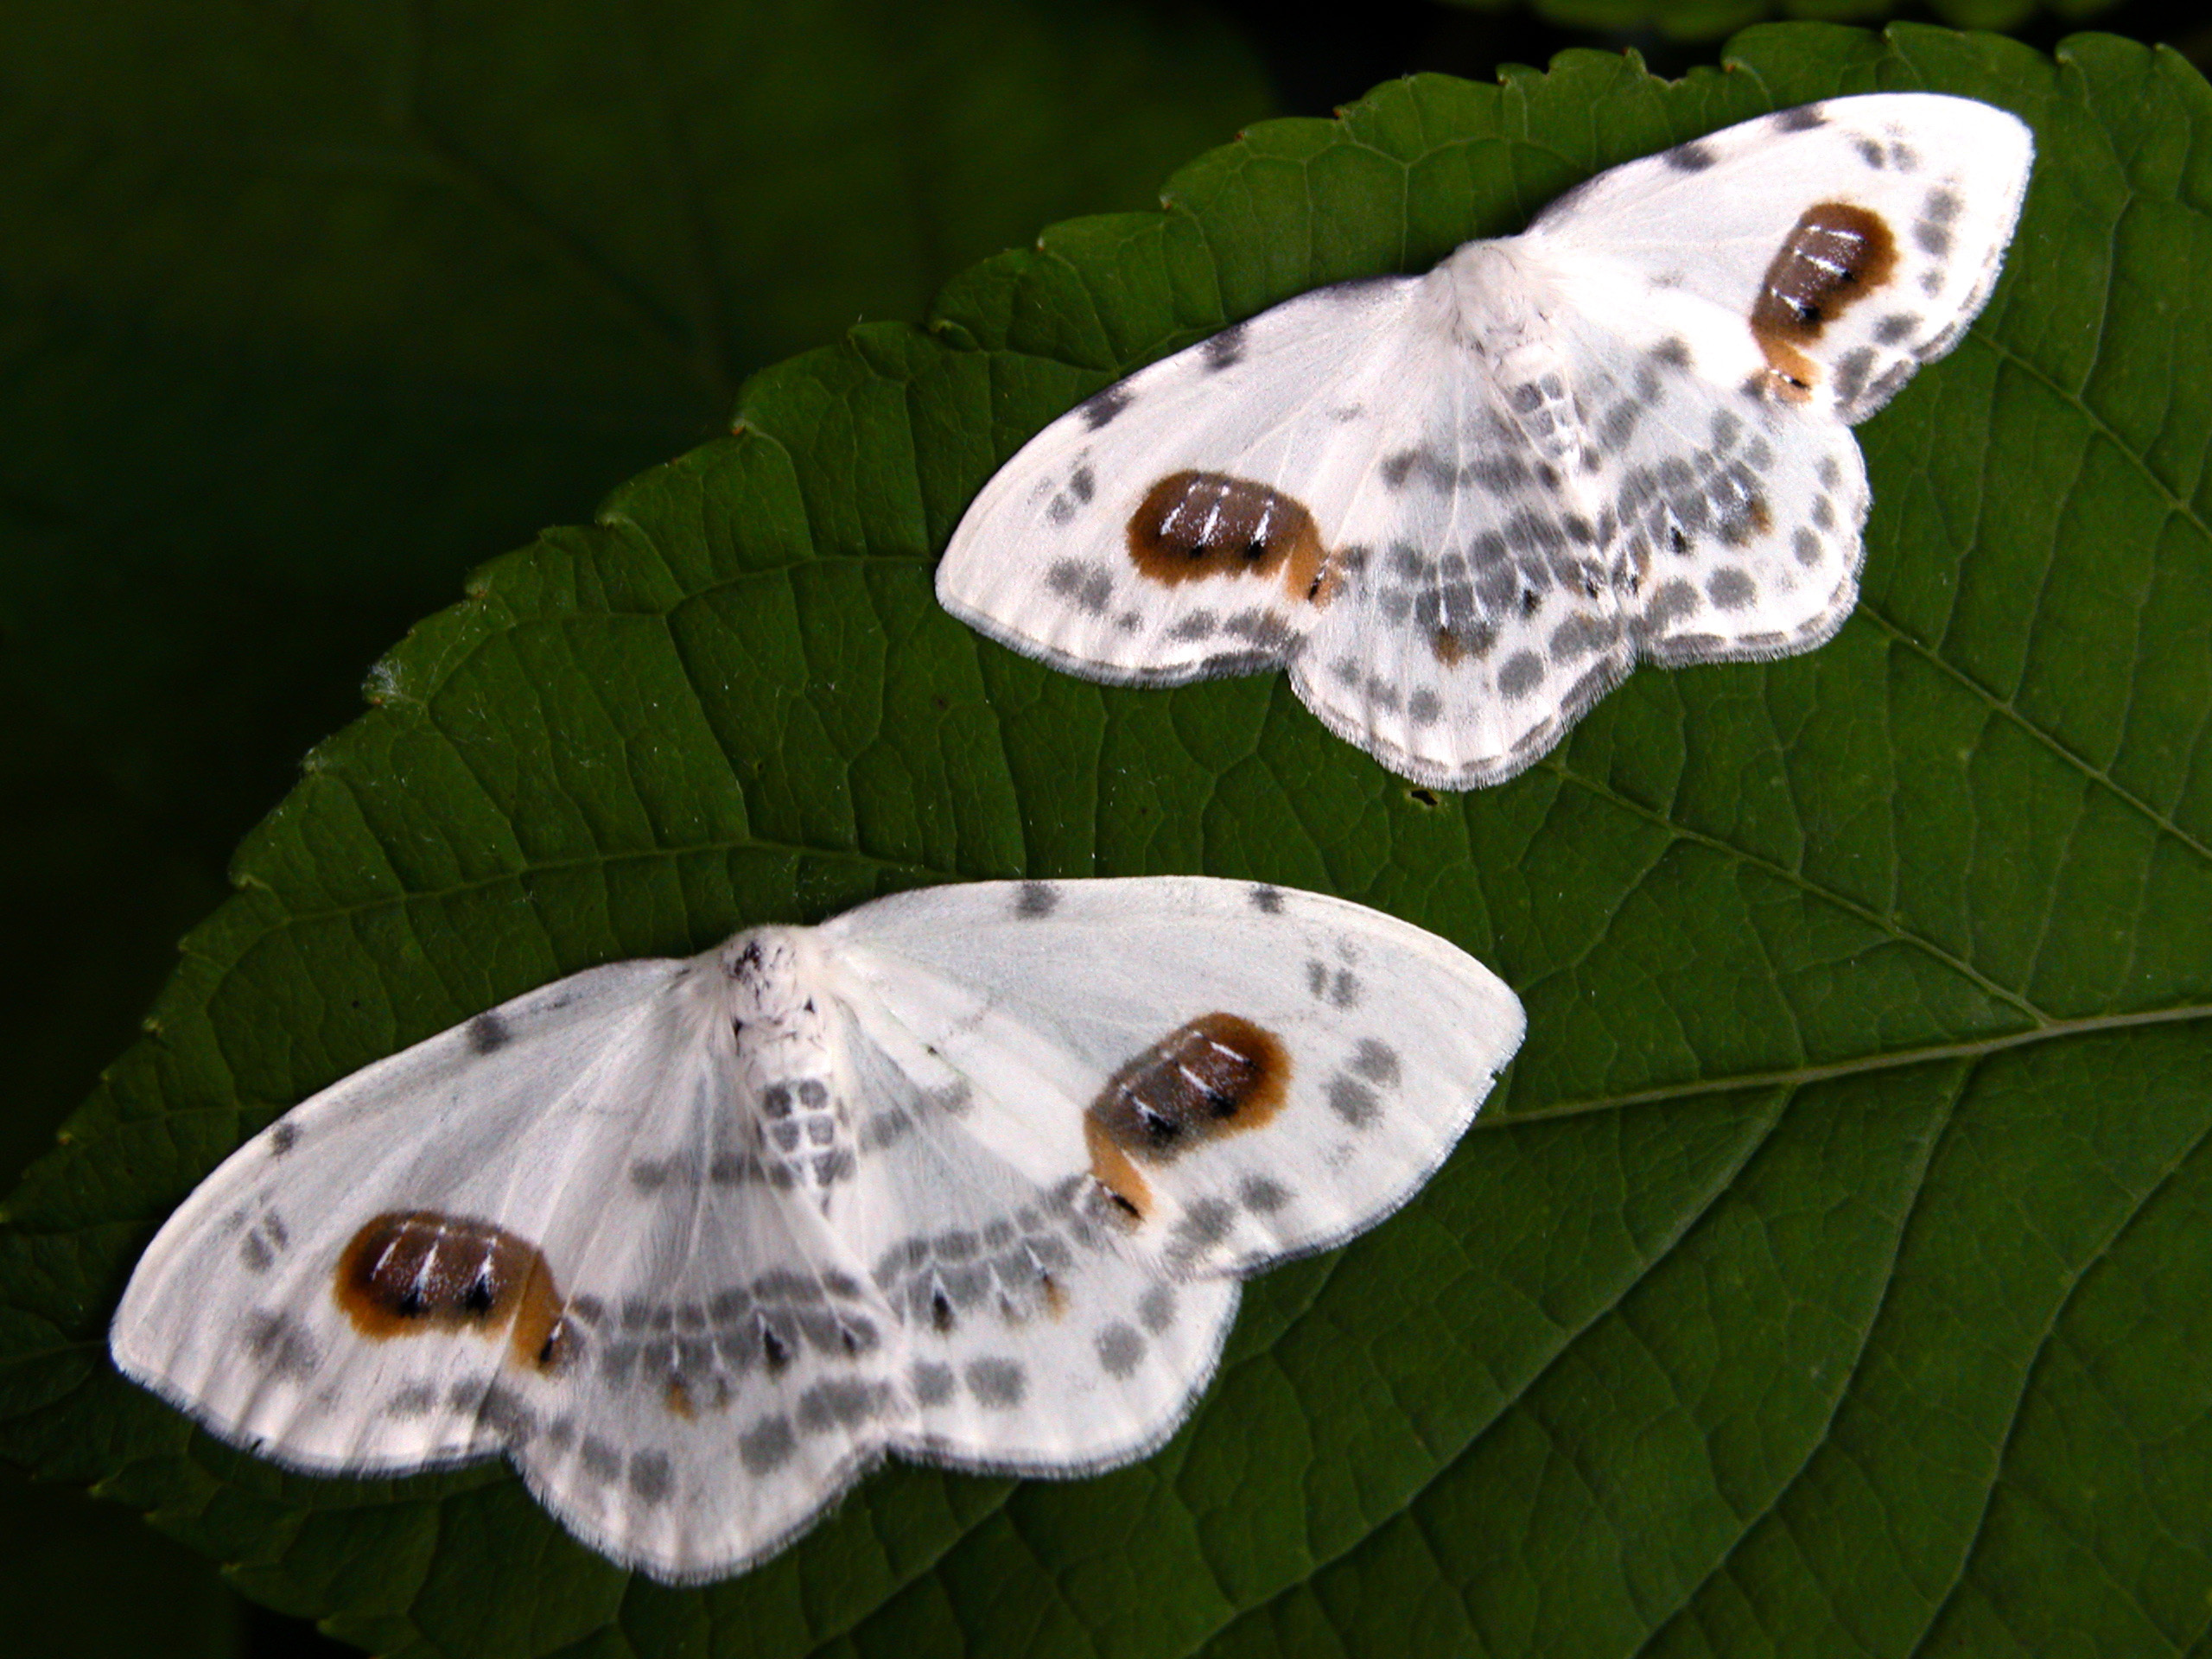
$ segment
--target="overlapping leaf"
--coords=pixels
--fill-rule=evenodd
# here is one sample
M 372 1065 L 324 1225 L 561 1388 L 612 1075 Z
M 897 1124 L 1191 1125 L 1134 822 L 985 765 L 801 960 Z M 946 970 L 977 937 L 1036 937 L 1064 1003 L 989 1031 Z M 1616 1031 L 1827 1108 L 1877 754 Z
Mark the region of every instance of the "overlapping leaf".
M 1784 18 L 1837 22 L 1872 22 L 1904 10 L 1892 0 L 1527 0 L 1529 9 L 1559 28 L 1594 31 L 1653 30 L 1675 41 L 1710 41 L 1766 18 Z M 2063 22 L 2081 22 L 2109 10 L 2119 0 L 1929 0 L 1929 10 L 1944 22 L 1963 29 L 2014 30 L 2045 14 Z M 1515 9 L 1522 0 L 1449 0 L 1474 10 L 1496 12 Z
M 1784 27 L 1741 36 L 1726 70 L 1670 86 L 1591 54 L 1488 87 L 1427 78 L 1387 86 L 1333 123 L 1271 123 L 1179 175 L 1166 213 L 1076 222 L 954 283 L 931 331 L 872 327 L 752 382 L 739 431 L 619 492 L 598 519 L 500 561 L 388 659 L 375 700 L 238 855 L 239 893 L 195 935 L 156 1020 L 16 1198 L 0 1249 L 0 1404 L 11 1450 L 147 1507 L 264 1595 L 381 1649 L 446 1653 L 896 1651 L 1711 1651 L 2188 1648 L 2206 1634 L 2212 1414 L 2212 560 L 2205 470 L 2212 404 L 2212 95 L 2174 56 L 2088 38 L 2052 62 L 1993 39 Z M 746 920 L 817 918 L 887 887 L 957 876 L 1205 870 L 1344 892 L 1441 931 L 1496 963 L 1528 1000 L 1532 1035 L 1503 1100 L 1415 1206 L 1352 1248 L 1257 1283 L 1216 1387 L 1188 1430 L 1141 1466 L 1066 1485 L 886 1472 L 788 1554 L 743 1579 L 690 1592 L 630 1581 L 565 1539 L 498 1467 L 389 1485 L 306 1481 L 213 1446 L 105 1370 L 99 1327 L 138 1243 L 242 1133 L 338 1074 L 552 975 L 617 956 L 696 949 Z M 1121 369 L 1318 282 L 1426 264 L 1467 236 L 1504 232 L 1588 172 L 1767 109 L 1843 92 L 1916 86 L 1990 98 L 2037 125 L 2039 169 L 2004 287 L 1972 336 L 1864 432 L 1876 494 L 1865 605 L 1833 645 L 1783 664 L 1639 674 L 1531 773 L 1496 791 L 1434 800 L 1324 734 L 1277 680 L 1105 692 L 984 646 L 933 608 L 930 563 L 967 496 L 1030 430 Z

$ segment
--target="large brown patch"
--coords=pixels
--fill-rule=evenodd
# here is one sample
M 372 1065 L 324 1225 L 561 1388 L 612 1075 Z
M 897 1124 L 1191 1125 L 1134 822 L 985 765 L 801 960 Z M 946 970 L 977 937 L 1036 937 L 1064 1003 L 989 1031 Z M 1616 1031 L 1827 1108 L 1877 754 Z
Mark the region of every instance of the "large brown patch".
M 1818 381 L 1819 369 L 1802 348 L 1818 340 L 1828 323 L 1891 282 L 1897 261 L 1895 238 L 1880 215 L 1857 205 L 1832 201 L 1815 204 L 1801 216 L 1769 265 L 1751 316 L 1751 329 L 1784 396 L 1801 400 Z
M 1284 1103 L 1291 1068 L 1287 1051 L 1274 1034 L 1243 1017 L 1217 1011 L 1189 1021 L 1147 1048 L 1116 1071 L 1086 1112 L 1085 1128 L 1093 1174 L 1131 1218 L 1141 1220 L 1150 1212 L 1150 1192 L 1139 1165 L 1160 1166 L 1211 1141 L 1258 1127 L 1273 1118 Z
M 1320 534 L 1309 510 L 1291 497 L 1256 481 L 1215 473 L 1184 471 L 1165 476 L 1154 484 L 1128 523 L 1128 543 L 1132 561 L 1142 575 L 1166 585 L 1215 577 L 1246 575 L 1278 579 L 1293 599 L 1325 603 L 1331 589 Z
M 512 1345 L 519 1362 L 540 1370 L 558 1371 L 571 1355 L 576 1338 L 562 1315 L 563 1303 L 549 1266 L 537 1246 L 487 1222 L 427 1211 L 381 1213 L 358 1230 L 340 1257 L 333 1286 L 335 1298 L 361 1335 L 379 1340 L 429 1332 L 465 1332 L 489 1337 L 512 1326 Z

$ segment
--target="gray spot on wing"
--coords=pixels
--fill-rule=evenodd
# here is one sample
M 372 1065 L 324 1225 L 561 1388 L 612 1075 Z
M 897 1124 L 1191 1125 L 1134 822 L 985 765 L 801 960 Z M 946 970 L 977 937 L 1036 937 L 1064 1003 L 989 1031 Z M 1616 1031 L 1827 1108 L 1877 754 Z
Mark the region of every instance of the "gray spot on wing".
M 1171 640 L 1192 642 L 1201 641 L 1215 634 L 1218 628 L 1218 619 L 1214 612 L 1202 608 L 1192 612 L 1179 620 L 1166 632 Z
M 950 1367 L 939 1363 L 923 1361 L 913 1364 L 910 1376 L 911 1387 L 917 1402 L 925 1407 L 942 1405 L 951 1398 L 955 1386 L 955 1377 Z
M 404 1386 L 393 1395 L 385 1408 L 385 1415 L 394 1419 L 404 1421 L 416 1420 L 429 1415 L 437 1402 L 437 1389 L 433 1383 L 421 1382 Z
M 1332 1077 L 1326 1087 L 1327 1103 L 1344 1122 L 1354 1128 L 1363 1128 L 1374 1121 L 1380 1109 L 1375 1090 L 1366 1084 L 1343 1074 Z
M 1020 883 L 1014 907 L 1014 916 L 1023 919 L 1036 919 L 1050 916 L 1059 905 L 1059 895 L 1056 888 L 1049 883 L 1032 880 Z
M 780 1414 L 763 1417 L 739 1435 L 740 1457 L 748 1472 L 759 1476 L 769 1474 L 790 1460 L 797 1448 L 797 1438 L 789 1419 Z
M 1274 915 L 1281 913 L 1283 904 L 1282 894 L 1279 889 L 1268 885 L 1256 885 L 1248 889 L 1248 899 L 1255 908 L 1265 914 Z
M 1717 157 L 1710 145 L 1699 142 L 1691 142 L 1678 145 L 1664 152 L 1662 158 L 1668 166 L 1676 170 L 1689 173 L 1702 171 L 1713 165 Z
M 1279 1183 L 1263 1175 L 1247 1176 L 1240 1187 L 1239 1197 L 1245 1208 L 1255 1214 L 1270 1215 L 1281 1210 L 1290 1201 L 1291 1192 Z
M 1707 588 L 1708 596 L 1716 608 L 1731 611 L 1744 609 L 1751 604 L 1756 596 L 1756 587 L 1751 576 L 1739 567 L 1726 566 L 1715 571 L 1708 580 Z
M 1839 403 L 1848 404 L 1855 402 L 1866 387 L 1878 355 L 1872 347 L 1861 346 L 1847 352 L 1838 360 L 1834 385 L 1835 396 Z
M 1112 599 L 1113 580 L 1105 570 L 1071 558 L 1055 562 L 1046 571 L 1046 585 L 1052 593 L 1070 599 L 1088 614 L 1103 614 Z
M 1143 1358 L 1146 1344 L 1142 1337 L 1128 1325 L 1117 1322 L 1103 1328 L 1095 1338 L 1095 1349 L 1102 1368 L 1116 1378 L 1124 1378 L 1133 1374 Z
M 512 1033 L 505 1023 L 495 1011 L 487 1011 L 471 1019 L 465 1027 L 466 1041 L 472 1052 L 480 1055 L 487 1054 L 505 1046 L 512 1039 Z
M 321 1352 L 304 1330 L 287 1314 L 264 1310 L 248 1314 L 241 1337 L 247 1353 L 271 1376 L 296 1380 L 310 1376 L 319 1368 Z
M 1140 1321 L 1147 1330 L 1156 1335 L 1164 1332 L 1173 1323 L 1176 1311 L 1175 1299 L 1173 1291 L 1166 1286 L 1156 1285 L 1147 1291 L 1140 1300 L 1138 1308 Z
M 664 1503 L 673 1492 L 674 1482 L 671 1461 L 664 1452 L 651 1451 L 633 1454 L 629 1464 L 628 1484 L 632 1493 L 649 1507 Z
M 1638 627 L 1645 634 L 1658 634 L 1668 631 L 1673 624 L 1695 614 L 1703 606 L 1692 583 L 1677 577 L 1668 582 L 1656 590 L 1645 606 Z
M 1236 1221 L 1234 1207 L 1220 1198 L 1203 1198 L 1193 1200 L 1178 1222 L 1166 1251 L 1172 1261 L 1188 1262 L 1229 1237 Z
M 1219 372 L 1233 366 L 1241 360 L 1244 353 L 1246 325 L 1237 324 L 1217 334 L 1205 341 L 1200 349 L 1203 360 L 1209 372 Z
M 1125 385 L 1117 384 L 1098 393 L 1077 407 L 1089 430 L 1096 431 L 1106 426 L 1131 404 L 1134 397 Z
M 983 1357 L 970 1362 L 964 1371 L 969 1394 L 981 1406 L 1007 1410 L 1019 1405 L 1026 1395 L 1027 1374 L 1018 1363 L 1003 1357 Z
M 1351 1070 L 1359 1076 L 1370 1081 L 1395 1087 L 1401 1079 L 1401 1060 L 1396 1050 L 1379 1039 L 1366 1037 L 1359 1041 L 1349 1063 Z
M 1541 683 L 1544 676 L 1543 663 L 1534 652 L 1523 651 L 1509 658 L 1500 668 L 1497 682 L 1500 694 L 1510 700 L 1526 696 Z
M 1618 636 L 1617 625 L 1586 613 L 1573 613 L 1554 631 L 1549 642 L 1550 653 L 1556 661 L 1567 662 L 1606 646 Z
M 913 1121 L 908 1113 L 896 1107 L 889 1107 L 869 1115 L 860 1122 L 857 1139 L 859 1149 L 872 1151 L 896 1144 L 906 1137 L 913 1128 Z
M 513 1390 L 494 1382 L 484 1389 L 475 1403 L 474 1414 L 478 1422 L 493 1432 L 503 1445 L 513 1450 L 527 1446 L 537 1433 L 537 1415 Z M 457 1396 L 452 1403 L 462 1409 L 462 1402 Z
M 610 1442 L 597 1436 L 586 1434 L 579 1444 L 577 1459 L 579 1469 L 588 1477 L 602 1483 L 613 1481 L 621 1471 L 623 1459 L 619 1448 Z
M 1281 649 L 1290 644 L 1293 635 L 1289 625 L 1279 616 L 1255 608 L 1232 613 L 1222 623 L 1224 632 L 1248 640 L 1255 645 L 1273 650 Z
M 599 1370 L 601 1379 L 611 1389 L 620 1390 L 629 1386 L 638 1366 L 640 1352 L 639 1344 L 626 1343 L 613 1343 L 601 1349 L 599 1357 Z
M 888 1402 L 888 1388 L 882 1383 L 849 1378 L 836 1378 L 820 1382 L 803 1392 L 797 1403 L 796 1414 L 799 1428 L 806 1433 L 821 1433 L 835 1429 L 854 1430 L 880 1414 Z
M 1778 130 L 1787 133 L 1801 132 L 1815 129 L 1827 124 L 1827 118 L 1820 105 L 1809 104 L 1778 112 L 1772 118 Z

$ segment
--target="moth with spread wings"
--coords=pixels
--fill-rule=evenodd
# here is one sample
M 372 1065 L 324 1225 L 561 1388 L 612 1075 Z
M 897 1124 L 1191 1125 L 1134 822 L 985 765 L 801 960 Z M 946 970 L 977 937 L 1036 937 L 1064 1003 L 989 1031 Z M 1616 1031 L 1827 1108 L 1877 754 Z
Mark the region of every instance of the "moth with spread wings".
M 1919 365 L 1948 353 L 1989 296 L 2020 208 L 2033 153 L 2027 127 L 2005 111 L 1954 96 L 1881 94 L 1838 99 L 1754 120 L 1600 175 L 1552 203 L 1520 237 L 1467 244 L 1424 276 L 1367 280 L 1313 291 L 1130 376 L 1046 429 L 990 480 L 957 528 L 936 578 L 941 603 L 990 638 L 1069 672 L 1115 683 L 1161 685 L 1280 666 L 1320 721 L 1408 778 L 1446 789 L 1497 783 L 1525 768 L 1641 658 L 1666 665 L 1784 656 L 1825 642 L 1854 606 L 1869 490 L 1851 426 L 1877 412 Z
M 1522 1034 L 1520 1003 L 1487 969 L 1433 935 L 1351 902 L 1268 887 L 1182 878 L 940 887 L 872 902 L 814 929 L 757 928 L 691 960 L 623 963 L 564 978 L 371 1066 L 307 1101 L 238 1149 L 171 1216 L 134 1272 L 111 1332 L 117 1364 L 225 1439 L 308 1471 L 393 1474 L 505 1452 L 559 1521 L 604 1554 L 677 1583 L 731 1573 L 783 1546 L 885 1452 L 976 1470 L 1070 1476 L 1137 1459 L 1168 1436 L 1210 1376 L 1237 1301 L 1239 1275 L 1350 1236 L 1403 1203 L 1451 1150 Z

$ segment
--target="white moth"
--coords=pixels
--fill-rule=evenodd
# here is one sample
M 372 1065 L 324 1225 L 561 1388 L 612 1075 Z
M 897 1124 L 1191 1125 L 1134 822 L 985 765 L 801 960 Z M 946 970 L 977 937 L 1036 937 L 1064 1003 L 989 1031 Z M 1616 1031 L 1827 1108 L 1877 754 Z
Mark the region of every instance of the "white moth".
M 1411 779 L 1449 789 L 1499 782 L 1527 766 L 1641 658 L 1666 665 L 1785 656 L 1826 641 L 1854 606 L 1869 490 L 1851 426 L 1878 410 L 1920 365 L 1948 353 L 1989 296 L 2020 207 L 2033 152 L 2029 130 L 2005 111 L 1957 97 L 1891 93 L 1840 99 L 1763 118 L 1600 175 L 1550 204 L 1520 237 L 1468 243 L 1425 276 L 1353 282 L 1306 294 L 1130 376 L 1046 429 L 991 480 L 959 524 L 936 577 L 941 603 L 988 636 L 1065 671 L 1114 683 L 1159 685 L 1287 666 L 1298 695 L 1326 726 Z
M 783 1547 L 886 1452 L 977 1471 L 1073 1476 L 1141 1457 L 1172 1433 L 1213 1371 L 1243 1274 L 1351 1236 L 1403 1203 L 1453 1147 L 1523 1033 L 1518 1000 L 1478 962 L 1422 930 L 1350 902 L 1271 887 L 1182 878 L 939 887 L 870 902 L 815 929 L 760 927 L 694 959 L 626 962 L 566 977 L 368 1067 L 315 1096 L 242 1147 L 171 1216 L 137 1267 L 111 1332 L 116 1363 L 223 1439 L 307 1471 L 391 1475 L 505 1452 L 559 1521 L 598 1551 L 670 1582 L 728 1574 Z

